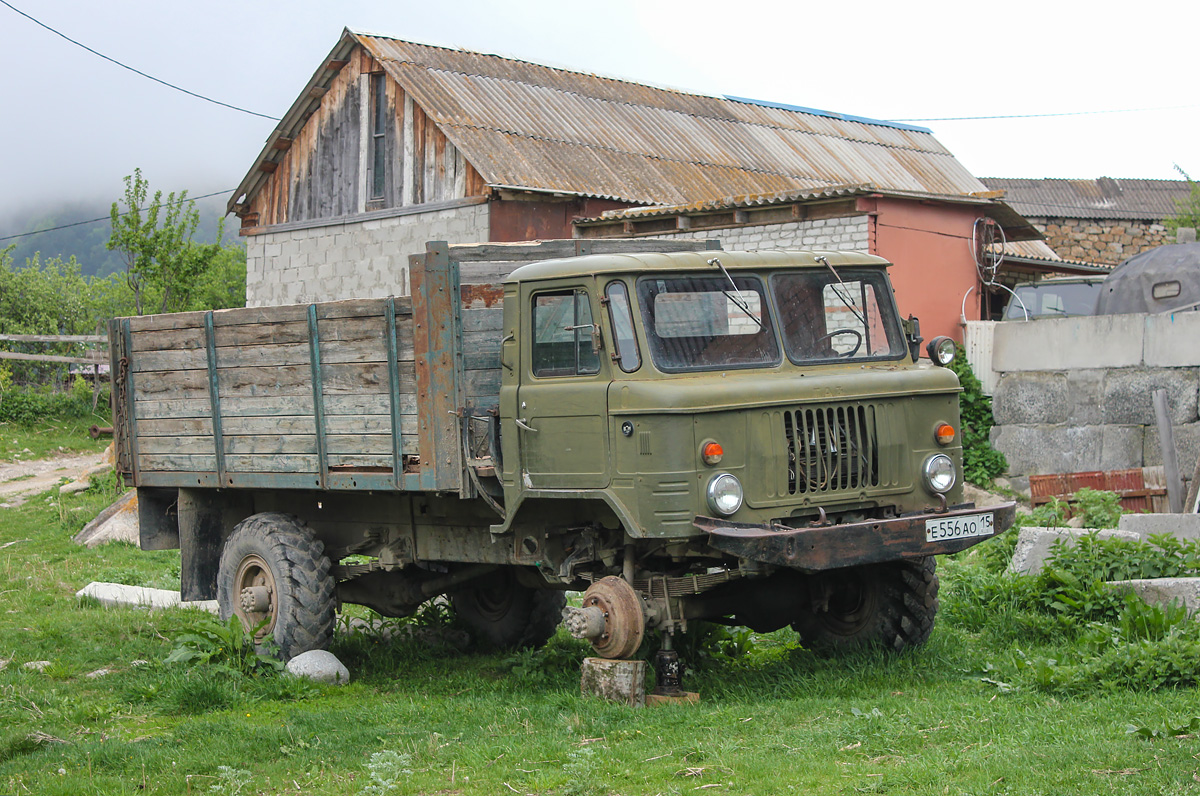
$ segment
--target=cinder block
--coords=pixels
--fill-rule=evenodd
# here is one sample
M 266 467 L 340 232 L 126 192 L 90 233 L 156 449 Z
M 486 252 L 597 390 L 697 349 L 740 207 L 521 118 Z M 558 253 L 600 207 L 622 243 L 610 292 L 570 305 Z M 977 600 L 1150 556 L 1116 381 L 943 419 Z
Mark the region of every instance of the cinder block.
M 1149 604 L 1168 605 L 1174 603 L 1182 604 L 1187 610 L 1189 615 L 1195 616 L 1200 609 L 1200 578 L 1159 578 L 1157 579 L 1142 579 L 1110 582 L 1109 587 L 1121 593 L 1134 594 Z
M 1200 350 L 1195 341 L 1200 338 L 1200 312 L 1183 312 L 1165 315 L 1145 315 L 1145 364 L 1149 367 L 1189 367 L 1200 366 Z
M 1188 477 L 1194 472 L 1200 455 L 1200 422 L 1191 424 L 1172 426 L 1178 464 L 1182 474 Z M 1153 424 L 1146 427 L 1144 436 L 1143 457 L 1144 466 L 1155 466 L 1164 464 L 1164 459 L 1157 426 Z
M 1145 429 L 1141 426 L 1104 425 L 1093 428 L 1099 428 L 1101 432 L 1101 454 L 1097 462 L 1090 464 L 1088 460 L 1077 459 L 1073 470 L 1063 472 L 1076 472 L 1096 469 L 1105 470 L 1126 469 L 1144 466 L 1143 450 Z
M 1144 333 L 1145 327 L 1141 315 L 1111 315 L 1070 318 L 1002 322 L 995 327 L 993 343 L 993 368 L 999 372 L 1044 370 L 1063 371 L 1078 368 L 1106 368 L 1139 367 L 1142 363 Z
M 1007 373 L 1001 377 L 993 396 L 992 410 L 996 423 L 1003 425 L 1014 424 L 1056 424 L 1066 422 L 1069 414 L 1069 386 L 1066 374 L 1057 372 L 1039 372 L 1026 373 Z
M 1179 539 L 1200 539 L 1200 514 L 1141 513 L 1122 515 L 1119 521 L 1119 529 L 1136 533 L 1143 539 L 1155 534 L 1170 534 Z
M 1153 393 L 1159 389 L 1167 390 L 1172 422 L 1179 424 L 1193 422 L 1197 419 L 1197 375 L 1194 369 L 1138 369 L 1114 369 L 1105 377 L 1103 402 L 1104 412 L 1104 422 L 1116 424 L 1154 424 L 1156 420 L 1152 398 Z
M 181 602 L 179 591 L 130 586 L 124 584 L 92 582 L 76 593 L 77 598 L 90 597 L 107 606 L 126 606 L 148 608 L 154 610 L 177 607 L 191 607 L 217 614 L 217 601 Z
M 591 657 L 584 659 L 581 669 L 581 692 L 583 696 L 595 696 L 613 702 L 639 707 L 645 706 L 646 700 L 645 684 L 646 670 L 646 662 L 639 660 L 613 660 Z
M 1051 555 L 1056 541 L 1068 546 L 1074 546 L 1079 539 L 1088 534 L 1095 533 L 1101 538 L 1116 538 L 1137 541 L 1140 537 L 1131 531 L 1111 530 L 1090 531 L 1080 529 L 1062 528 L 1024 527 L 1020 531 L 1014 553 L 1009 565 L 1009 572 L 1015 574 L 1038 575 Z
M 1079 369 L 1066 372 L 1068 387 L 1068 412 L 1067 423 L 1071 425 L 1097 425 L 1103 423 L 1103 393 L 1106 370 L 1100 369 Z

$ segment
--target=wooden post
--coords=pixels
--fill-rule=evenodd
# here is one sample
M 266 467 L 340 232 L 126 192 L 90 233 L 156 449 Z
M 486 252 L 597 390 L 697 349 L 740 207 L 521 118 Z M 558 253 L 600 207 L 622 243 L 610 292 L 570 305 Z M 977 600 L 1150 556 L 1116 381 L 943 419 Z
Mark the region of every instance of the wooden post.
M 1183 498 L 1179 467 L 1170 418 L 1166 389 L 1158 389 L 1153 392 L 1153 400 L 1164 466 L 1170 513 L 1183 513 Z

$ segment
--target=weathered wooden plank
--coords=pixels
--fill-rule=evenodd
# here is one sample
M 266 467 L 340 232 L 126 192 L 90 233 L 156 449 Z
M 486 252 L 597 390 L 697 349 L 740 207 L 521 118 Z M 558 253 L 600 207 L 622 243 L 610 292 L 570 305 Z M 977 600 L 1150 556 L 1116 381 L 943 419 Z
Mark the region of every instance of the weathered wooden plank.
M 493 350 L 465 348 L 462 360 L 464 370 L 486 370 L 497 369 L 501 367 L 499 346 L 495 346 Z
M 274 344 L 279 345 L 307 343 L 308 337 L 307 320 L 277 323 L 243 324 L 221 327 L 216 330 L 216 344 L 218 348 Z
M 461 310 L 462 328 L 463 333 L 488 331 L 491 332 L 498 332 L 502 329 L 503 321 L 503 311 L 501 307 L 479 309 L 473 308 Z M 499 341 L 500 335 L 496 333 L 495 338 Z
M 392 451 L 392 443 L 390 435 L 384 434 L 350 434 L 344 435 L 328 434 L 326 438 L 329 453 L 348 454 L 365 454 L 390 455 Z
M 141 421 L 159 418 L 211 418 L 211 407 L 209 398 L 206 394 L 203 398 L 176 400 L 137 400 L 134 405 L 135 416 L 139 422 L 138 432 L 141 433 Z M 223 403 L 222 408 L 224 414 L 229 413 L 227 408 Z
M 202 455 L 215 454 L 215 444 L 212 436 L 186 436 L 178 435 L 169 437 L 163 436 L 142 436 L 139 429 L 139 452 L 146 455 L 169 454 L 195 454 Z
M 130 360 L 132 372 L 141 373 L 152 371 L 207 369 L 207 354 L 204 348 L 192 348 L 180 350 L 145 350 L 136 354 Z
M 149 371 L 140 375 L 134 382 L 135 395 L 138 400 L 150 395 L 159 400 L 186 400 L 202 398 L 208 395 L 207 370 L 180 370 L 178 371 Z
M 290 473 L 316 473 L 318 457 L 314 454 L 266 454 L 262 455 L 244 454 L 226 456 L 227 472 L 267 472 Z
M 161 331 L 187 329 L 194 329 L 201 330 L 201 335 L 204 327 L 204 312 L 189 312 L 185 313 L 177 313 L 137 316 L 129 318 L 130 329 L 132 333 L 143 331 Z
M 212 433 L 212 422 L 211 417 L 205 416 L 153 419 L 139 419 L 138 432 L 139 437 L 169 437 L 181 435 L 186 436 L 208 436 L 211 441 Z
M 312 415 L 298 415 L 296 416 L 243 417 L 233 417 L 223 418 L 223 429 L 225 434 L 244 436 L 264 435 L 315 434 L 316 420 Z
M 387 415 L 353 415 L 331 416 L 326 415 L 326 422 L 327 433 L 331 435 L 345 435 L 379 433 L 390 435 L 391 429 L 391 417 Z M 401 415 L 401 429 L 403 437 L 417 433 L 418 425 L 417 414 Z
M 464 379 L 463 392 L 466 396 L 474 398 L 493 396 L 498 396 L 501 382 L 501 374 L 499 368 L 484 370 L 466 370 L 463 375 Z
M 327 418 L 338 415 L 358 415 L 362 414 L 379 415 L 390 415 L 390 407 L 389 396 L 384 392 L 369 393 L 326 395 L 325 400 L 325 413 Z M 403 414 L 413 414 L 417 412 L 415 394 L 410 392 L 399 395 Z
M 216 459 L 215 452 L 207 455 L 165 454 L 146 455 L 139 452 L 138 460 L 140 468 L 144 471 L 216 472 Z
M 329 463 L 331 468 L 385 468 L 390 471 L 392 465 L 392 454 L 385 455 L 361 454 L 330 454 Z M 409 453 L 406 447 L 405 454 Z
M 202 329 L 185 328 L 187 329 L 133 332 L 131 336 L 132 350 L 135 352 L 192 349 L 202 349 L 206 346 Z
M 25 334 L 0 334 L 0 341 L 17 342 L 60 343 L 107 343 L 108 337 L 103 335 L 47 335 Z
M 226 435 L 225 440 L 225 447 L 227 458 L 231 455 L 317 454 L 317 439 L 315 434 L 294 434 L 239 436 Z
M 258 345 L 248 344 L 238 347 L 228 347 L 218 348 L 217 369 L 248 367 L 263 368 L 308 364 L 310 353 L 308 340 L 304 342 L 279 345 Z
M 105 365 L 110 364 L 107 356 L 98 352 L 94 357 L 73 357 L 53 355 L 28 354 L 0 351 L 0 359 L 64 363 L 75 364 Z
M 235 398 L 302 395 L 312 390 L 310 369 L 300 364 L 276 367 L 253 367 L 219 368 L 218 373 L 221 398 Z M 388 388 L 388 376 L 386 363 L 331 363 L 322 365 L 322 386 L 326 394 L 345 393 L 386 393 Z M 400 363 L 400 388 L 402 393 L 415 393 L 415 371 L 412 363 Z M 157 392 L 189 389 L 193 383 L 185 379 L 192 374 L 207 375 L 200 371 L 183 371 Z M 193 395 L 179 395 L 178 397 L 197 397 Z M 139 383 L 144 384 L 152 379 L 144 379 Z

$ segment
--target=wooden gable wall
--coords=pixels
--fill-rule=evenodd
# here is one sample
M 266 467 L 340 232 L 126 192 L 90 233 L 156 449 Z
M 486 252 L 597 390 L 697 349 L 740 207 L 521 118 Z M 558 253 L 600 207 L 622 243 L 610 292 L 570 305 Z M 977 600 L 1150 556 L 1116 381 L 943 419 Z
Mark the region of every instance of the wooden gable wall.
M 281 139 L 276 146 L 285 152 L 242 215 L 244 227 L 262 228 L 287 223 L 318 221 L 362 213 L 486 195 L 485 181 L 395 80 L 385 79 L 389 127 L 386 139 L 389 166 L 383 199 L 369 199 L 364 187 L 370 165 L 370 109 L 362 106 L 370 96 L 362 76 L 383 71 L 381 65 L 359 46 L 320 98 L 320 106 L 306 122 L 294 140 Z M 364 119 L 368 125 L 364 138 L 362 128 Z

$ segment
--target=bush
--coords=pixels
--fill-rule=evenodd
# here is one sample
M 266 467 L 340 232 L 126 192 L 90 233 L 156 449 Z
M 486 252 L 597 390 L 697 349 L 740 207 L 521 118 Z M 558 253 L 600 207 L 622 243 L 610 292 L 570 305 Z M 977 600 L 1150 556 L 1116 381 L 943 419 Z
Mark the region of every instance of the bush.
M 965 350 L 959 345 L 955 358 L 949 367 L 958 375 L 963 391 L 960 395 L 961 427 L 965 480 L 972 483 L 986 485 L 1007 470 L 1007 462 L 1003 454 L 990 445 L 990 431 L 994 423 L 990 398 L 982 393 L 982 386 L 966 358 Z
M 92 399 L 91 388 L 85 384 L 85 391 L 73 389 L 69 392 L 55 392 L 47 388 L 12 389 L 5 391 L 0 397 L 0 422 L 11 422 L 21 425 L 30 425 L 49 418 L 79 418 L 88 416 L 92 409 Z M 106 405 L 108 388 L 104 387 L 100 400 L 100 406 Z

